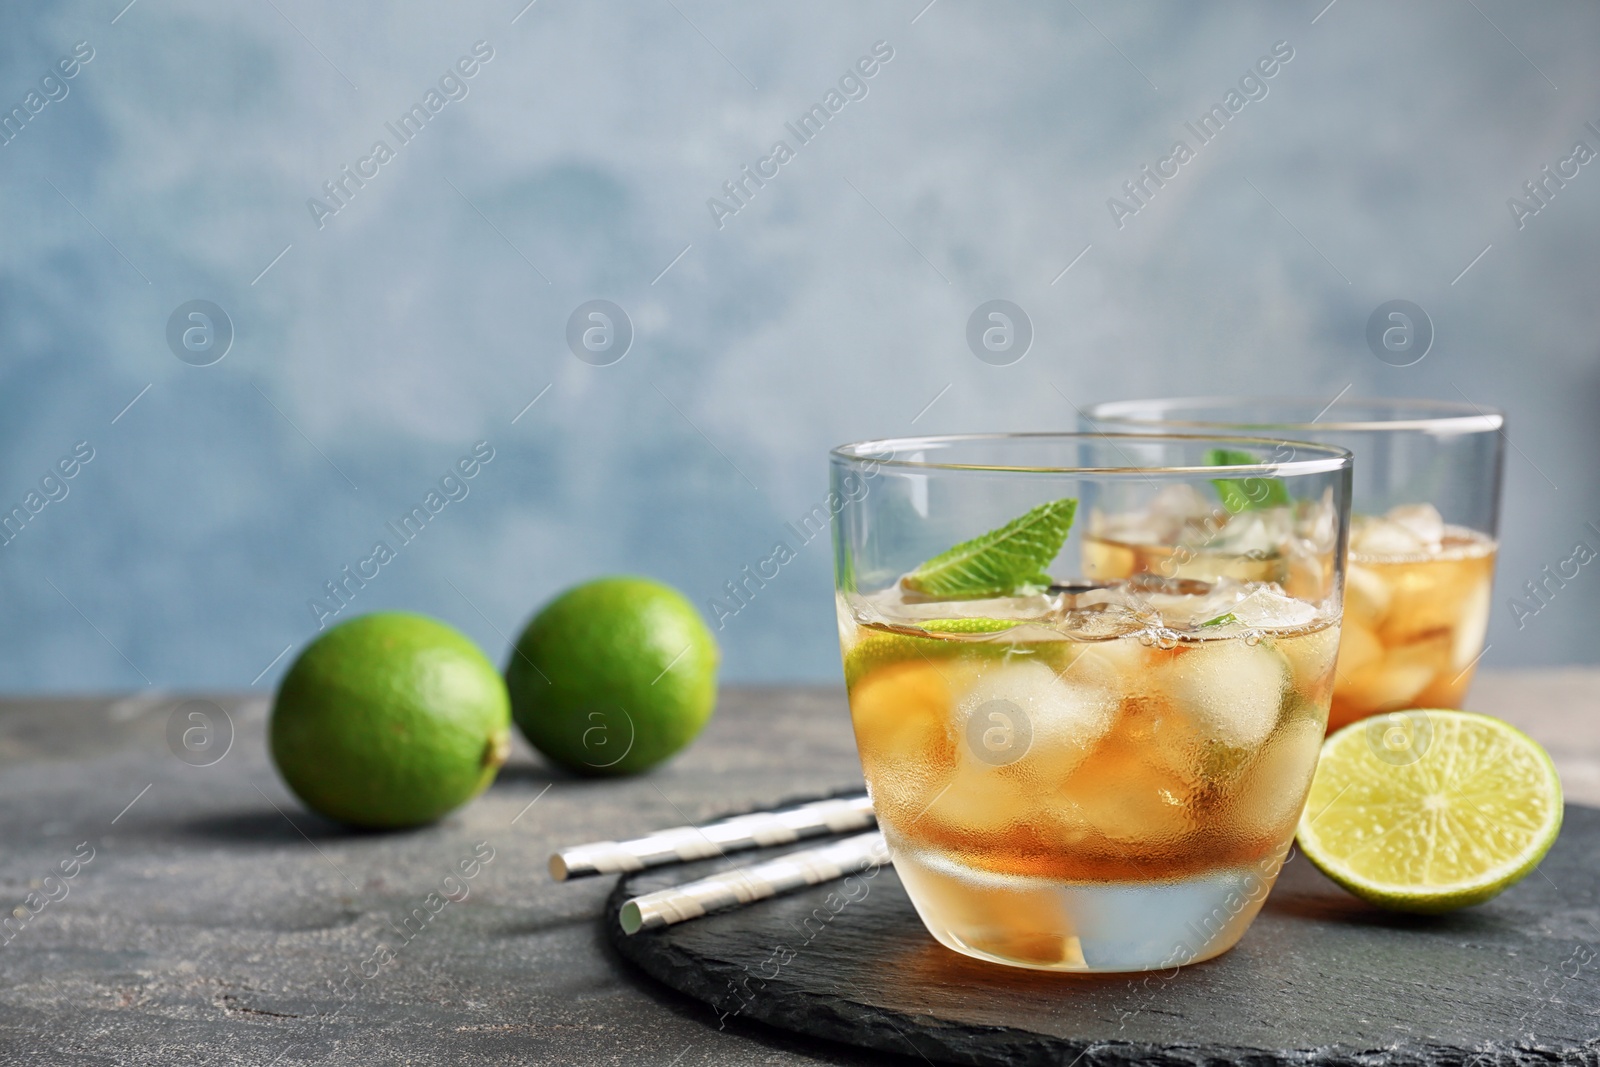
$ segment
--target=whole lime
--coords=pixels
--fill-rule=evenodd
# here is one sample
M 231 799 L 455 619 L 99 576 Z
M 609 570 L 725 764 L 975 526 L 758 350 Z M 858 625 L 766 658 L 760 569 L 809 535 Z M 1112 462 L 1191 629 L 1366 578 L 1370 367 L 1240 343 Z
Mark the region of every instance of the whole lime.
M 525 628 L 512 651 L 506 671 L 514 718 L 526 738 L 548 758 L 576 772 L 594 775 L 616 775 L 640 772 L 661 762 L 688 744 L 702 729 L 714 711 L 719 653 L 714 637 L 692 605 L 672 587 L 642 577 L 616 576 L 590 581 L 563 592 L 539 611 Z
M 373 613 L 336 625 L 313 641 L 294 662 L 279 687 L 268 728 L 273 759 L 286 784 L 309 807 L 327 817 L 365 828 L 401 828 L 433 822 L 477 795 L 492 781 L 509 751 L 509 699 L 502 679 L 478 647 L 456 629 L 420 614 Z

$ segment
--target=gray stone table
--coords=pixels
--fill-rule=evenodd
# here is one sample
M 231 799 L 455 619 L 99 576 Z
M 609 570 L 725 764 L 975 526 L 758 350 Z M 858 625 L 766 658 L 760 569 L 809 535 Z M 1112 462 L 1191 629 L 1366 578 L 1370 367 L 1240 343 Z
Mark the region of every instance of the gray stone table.
M 233 724 L 232 747 L 214 764 L 196 767 L 175 756 L 168 731 L 193 727 L 191 695 L 149 694 L 117 699 L 0 701 L 0 912 L 12 919 L 0 942 L 0 1063 L 215 1064 L 547 1063 L 696 1065 L 884 1062 L 884 1056 L 816 1042 L 735 1019 L 719 1031 L 716 1013 L 637 974 L 611 952 L 599 920 L 610 879 L 555 885 L 545 873 L 545 857 L 557 845 L 615 837 L 860 782 L 841 691 L 733 689 L 703 737 L 680 759 L 646 778 L 594 782 L 558 775 L 521 747 L 486 795 L 438 826 L 403 834 L 353 834 L 302 811 L 277 778 L 264 749 L 265 697 L 209 696 Z M 1551 749 L 1573 801 L 1600 804 L 1600 670 L 1488 674 L 1479 680 L 1470 706 L 1511 718 Z

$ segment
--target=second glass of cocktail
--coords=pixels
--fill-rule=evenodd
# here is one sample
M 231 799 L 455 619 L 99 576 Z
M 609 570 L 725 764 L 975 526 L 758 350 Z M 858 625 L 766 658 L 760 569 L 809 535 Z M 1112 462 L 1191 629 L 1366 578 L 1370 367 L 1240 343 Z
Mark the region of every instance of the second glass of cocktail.
M 1085 415 L 1086 427 L 1124 432 L 1273 434 L 1348 448 L 1356 455 L 1343 635 L 1330 718 L 1330 730 L 1373 715 L 1415 708 L 1460 708 L 1484 650 L 1490 612 L 1503 455 L 1503 414 L 1467 403 L 1432 400 L 1353 399 L 1340 396 L 1330 403 L 1314 397 L 1192 398 L 1123 401 L 1094 405 Z M 1119 545 L 1117 531 L 1108 531 L 1101 573 L 1206 571 L 1203 555 L 1178 568 L 1134 542 Z M 1258 571 L 1293 585 L 1294 576 L 1263 560 Z M 1195 503 L 1190 510 L 1203 517 L 1206 506 Z
M 839 624 L 851 713 L 865 777 L 899 876 L 930 933 L 950 949 L 993 962 L 1061 971 L 1132 971 L 1176 966 L 1216 956 L 1234 944 L 1259 910 L 1292 839 L 1326 725 L 1338 643 L 1351 459 L 1343 449 L 1261 439 L 1047 434 L 899 439 L 843 446 L 832 455 Z M 1177 551 L 1195 551 L 1191 526 L 1173 527 L 1169 505 L 1177 496 L 1212 500 L 1205 552 L 1240 564 L 1207 580 L 1141 574 L 1107 582 L 1081 578 L 1096 549 L 1084 532 L 1117 522 Z M 1295 591 L 1251 569 L 1262 560 L 1281 561 L 1297 575 Z

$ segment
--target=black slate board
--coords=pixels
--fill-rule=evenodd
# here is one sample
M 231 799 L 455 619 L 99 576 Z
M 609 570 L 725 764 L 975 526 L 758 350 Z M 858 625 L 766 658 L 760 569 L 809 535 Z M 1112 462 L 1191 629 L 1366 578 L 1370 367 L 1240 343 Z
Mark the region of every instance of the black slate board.
M 1513 1064 L 1600 1064 L 1600 809 L 1568 805 L 1562 835 L 1537 872 L 1487 905 L 1440 917 L 1405 916 L 1376 909 L 1342 892 L 1296 854 L 1242 943 L 1219 958 L 1177 971 L 1128 976 L 1079 976 L 1005 968 L 964 957 L 940 946 L 924 931 L 892 869 L 878 873 L 866 895 L 832 913 L 824 902 L 839 886 L 823 886 L 631 938 L 621 933 L 616 914 L 625 899 L 734 865 L 724 859 L 621 877 L 602 919 L 618 951 L 660 982 L 712 1005 L 723 1019 L 737 1017 L 868 1048 L 950 1063 L 1070 1065 L 1284 1063 L 1313 1065 L 1442 1064 L 1494 1067 Z

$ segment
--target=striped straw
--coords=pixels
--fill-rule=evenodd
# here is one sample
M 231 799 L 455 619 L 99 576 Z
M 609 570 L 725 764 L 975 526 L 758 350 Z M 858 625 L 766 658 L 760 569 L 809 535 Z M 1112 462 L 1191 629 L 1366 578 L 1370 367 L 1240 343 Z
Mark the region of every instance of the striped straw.
M 798 851 L 764 863 L 733 869 L 702 880 L 632 898 L 623 904 L 618 918 L 624 933 L 631 935 L 645 929 L 657 928 L 697 918 L 713 911 L 736 907 L 809 885 L 818 884 L 889 863 L 888 847 L 881 833 L 874 830 L 817 848 Z
M 740 815 L 699 827 L 685 825 L 624 842 L 596 842 L 562 850 L 550 856 L 549 871 L 555 881 L 600 874 L 626 872 L 666 864 L 691 861 L 735 851 L 792 843 L 803 838 L 862 829 L 875 824 L 871 801 L 864 795 L 816 801 L 781 810 Z

